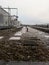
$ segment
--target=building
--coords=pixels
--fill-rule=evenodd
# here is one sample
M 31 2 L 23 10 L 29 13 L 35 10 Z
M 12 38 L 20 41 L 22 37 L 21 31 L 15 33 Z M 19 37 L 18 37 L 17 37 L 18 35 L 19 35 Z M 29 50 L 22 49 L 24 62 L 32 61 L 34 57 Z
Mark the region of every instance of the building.
M 0 8 L 0 28 L 3 27 L 10 27 L 8 26 L 20 27 L 20 23 L 17 18 L 19 17 L 15 17 L 14 19 L 14 17 L 9 14 L 11 13 L 9 13 L 1 7 Z
M 10 18 L 11 20 L 10 14 L 1 7 L 0 8 L 0 26 L 9 26 L 10 24 Z
M 11 21 L 11 25 L 18 28 L 19 26 L 20 28 L 20 21 L 16 20 L 18 19 L 14 19 L 12 20 Z

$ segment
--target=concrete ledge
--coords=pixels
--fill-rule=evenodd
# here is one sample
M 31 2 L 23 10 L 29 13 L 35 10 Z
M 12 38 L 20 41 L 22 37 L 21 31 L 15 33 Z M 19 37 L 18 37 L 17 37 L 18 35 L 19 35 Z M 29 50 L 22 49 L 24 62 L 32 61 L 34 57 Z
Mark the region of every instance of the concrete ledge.
M 30 61 L 27 62 L 23 61 L 25 62 L 21 61 L 12 61 L 10 62 L 9 62 L 5 65 L 49 65 L 49 61 L 48 63 L 44 62 L 28 62 Z

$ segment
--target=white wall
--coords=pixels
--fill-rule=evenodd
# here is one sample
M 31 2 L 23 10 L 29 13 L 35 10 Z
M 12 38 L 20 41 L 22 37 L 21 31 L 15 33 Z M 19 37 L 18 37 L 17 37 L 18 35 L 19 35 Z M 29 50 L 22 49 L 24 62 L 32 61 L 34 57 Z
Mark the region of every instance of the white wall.
M 8 13 L 6 13 L 1 7 L 0 9 L 0 14 L 4 15 L 3 16 L 3 20 L 4 19 L 2 23 L 0 23 L 0 26 L 7 26 L 11 23 L 10 22 L 8 19 Z M 8 21 L 9 21 L 9 22 L 8 23 Z

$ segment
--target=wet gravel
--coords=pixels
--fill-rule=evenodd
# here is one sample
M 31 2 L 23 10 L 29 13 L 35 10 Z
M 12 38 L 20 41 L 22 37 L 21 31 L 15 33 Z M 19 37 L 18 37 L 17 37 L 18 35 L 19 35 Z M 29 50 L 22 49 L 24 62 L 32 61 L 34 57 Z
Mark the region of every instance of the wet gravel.
M 15 32 L 13 28 L 11 32 L 11 30 L 9 31 L 10 30 L 6 30 L 6 32 L 1 33 L 2 31 L 0 33 L 3 35 L 5 35 L 6 38 L 2 40 L 0 40 L 0 60 L 2 60 L 2 59 L 6 61 L 49 61 L 49 49 L 47 49 L 43 42 L 39 39 L 38 38 L 31 35 L 30 36 L 28 32 L 25 34 L 26 33 L 22 34 L 21 40 L 19 41 L 9 41 L 8 38 L 13 35 L 16 31 L 15 29 Z M 5 31 L 5 30 L 4 29 L 4 31 Z M 27 36 L 27 34 L 28 34 L 28 35 Z

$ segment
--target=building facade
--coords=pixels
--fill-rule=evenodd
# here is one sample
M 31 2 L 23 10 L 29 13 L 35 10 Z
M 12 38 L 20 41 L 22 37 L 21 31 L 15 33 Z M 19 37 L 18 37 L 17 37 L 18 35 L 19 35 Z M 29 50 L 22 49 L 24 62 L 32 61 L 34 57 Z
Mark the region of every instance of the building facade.
M 20 22 L 16 19 L 18 18 L 13 19 L 15 18 L 13 17 L 5 10 L 1 7 L 0 8 L 0 27 L 3 26 L 10 26 L 19 27 L 20 26 Z
M 0 8 L 0 26 L 9 26 L 10 24 L 10 18 L 11 20 L 10 14 L 1 7 Z

